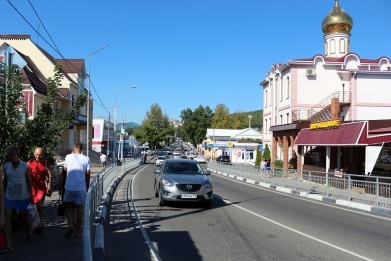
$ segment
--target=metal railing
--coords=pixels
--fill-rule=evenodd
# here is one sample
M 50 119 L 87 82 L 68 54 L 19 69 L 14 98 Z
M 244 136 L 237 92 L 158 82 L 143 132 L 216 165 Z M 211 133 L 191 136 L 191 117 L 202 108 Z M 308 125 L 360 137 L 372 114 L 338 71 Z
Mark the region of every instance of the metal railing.
M 211 161 L 208 164 L 208 168 L 235 176 L 253 180 L 258 182 L 262 182 L 289 188 L 299 191 L 310 193 L 316 193 L 323 196 L 371 205 L 386 208 L 391 208 L 391 178 L 380 176 L 370 176 L 351 174 L 314 171 L 308 171 L 304 170 L 298 173 L 296 169 L 273 169 L 266 173 L 261 173 L 260 169 L 251 165 L 237 164 L 232 165 L 222 164 Z
M 93 237 L 95 230 L 95 226 L 99 221 L 100 217 L 101 207 L 104 203 L 104 200 L 107 194 L 113 186 L 116 180 L 124 174 L 122 173 L 126 173 L 130 170 L 140 165 L 140 159 L 128 159 L 119 166 L 118 167 L 116 162 L 109 165 L 96 175 L 90 183 L 90 186 L 87 195 L 84 212 L 83 235 L 82 234 L 83 250 L 83 261 L 88 261 L 93 260 Z
M 342 103 L 350 103 L 351 101 L 351 95 L 349 91 L 339 91 L 331 94 L 325 98 L 321 101 L 310 108 L 306 109 L 307 108 L 297 109 L 292 111 L 292 121 L 306 120 L 310 120 L 313 117 L 318 113 L 331 104 L 331 99 L 334 98 L 338 98 L 341 104 Z

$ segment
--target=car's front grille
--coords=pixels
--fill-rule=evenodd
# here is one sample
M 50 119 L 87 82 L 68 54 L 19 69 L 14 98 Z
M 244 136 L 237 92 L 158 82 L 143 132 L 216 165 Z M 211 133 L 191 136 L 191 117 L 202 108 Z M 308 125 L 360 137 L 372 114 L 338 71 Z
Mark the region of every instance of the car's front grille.
M 185 192 L 192 192 L 199 191 L 201 187 L 201 185 L 199 184 L 178 184 L 175 186 L 179 189 L 178 190 Z

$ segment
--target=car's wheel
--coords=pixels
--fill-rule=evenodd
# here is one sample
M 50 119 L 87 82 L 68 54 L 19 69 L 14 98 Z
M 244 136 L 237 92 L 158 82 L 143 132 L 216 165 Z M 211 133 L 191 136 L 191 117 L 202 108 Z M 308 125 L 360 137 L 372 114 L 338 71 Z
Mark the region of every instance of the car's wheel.
M 159 206 L 165 206 L 166 205 L 165 202 L 162 198 L 162 193 L 163 193 L 161 189 L 159 189 L 159 194 L 158 192 L 159 198 Z
M 203 203 L 203 207 L 206 208 L 210 208 L 212 204 L 212 200 L 208 200 L 210 201 L 206 201 Z

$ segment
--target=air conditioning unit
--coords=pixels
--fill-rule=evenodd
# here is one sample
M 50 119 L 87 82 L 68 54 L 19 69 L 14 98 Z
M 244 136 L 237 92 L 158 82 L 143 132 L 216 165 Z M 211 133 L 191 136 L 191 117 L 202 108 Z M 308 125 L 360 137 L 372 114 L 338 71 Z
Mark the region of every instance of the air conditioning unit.
M 307 69 L 306 71 L 306 75 L 309 76 L 315 76 L 316 74 L 315 70 L 313 69 Z

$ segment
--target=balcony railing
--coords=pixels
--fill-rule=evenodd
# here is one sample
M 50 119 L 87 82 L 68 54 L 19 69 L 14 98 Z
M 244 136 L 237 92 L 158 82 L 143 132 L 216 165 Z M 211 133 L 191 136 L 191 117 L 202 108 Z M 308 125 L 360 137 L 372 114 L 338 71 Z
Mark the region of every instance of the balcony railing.
M 346 104 L 351 102 L 351 96 L 350 92 L 346 91 L 342 92 L 343 91 L 339 91 L 333 93 L 321 101 L 310 108 L 303 108 L 297 109 L 292 111 L 292 121 L 307 121 L 309 120 L 318 113 L 330 106 L 332 97 L 333 98 L 338 98 L 340 103 Z

